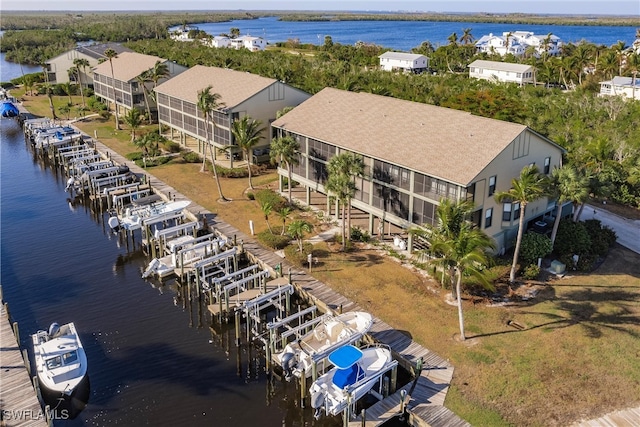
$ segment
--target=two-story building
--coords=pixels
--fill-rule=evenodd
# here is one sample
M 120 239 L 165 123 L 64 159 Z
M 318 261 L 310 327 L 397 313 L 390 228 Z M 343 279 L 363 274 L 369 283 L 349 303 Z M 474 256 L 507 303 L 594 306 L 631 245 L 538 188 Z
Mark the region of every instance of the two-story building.
M 535 69 L 532 65 L 483 60 L 474 60 L 469 66 L 469 77 L 473 78 L 489 80 L 499 82 L 509 82 L 521 85 L 528 83 L 535 83 Z
M 181 145 L 185 143 L 187 136 L 199 140 L 198 150 L 204 154 L 208 153 L 208 143 L 219 149 L 228 149 L 235 145 L 231 127 L 233 121 L 248 116 L 263 123 L 264 137 L 255 148 L 259 150 L 268 147 L 271 141 L 269 129 L 269 124 L 275 120 L 278 111 L 288 107 L 295 106 L 308 99 L 310 95 L 278 80 L 264 77 L 250 73 L 221 68 L 196 65 L 183 73 L 159 85 L 155 89 L 158 106 L 159 121 L 170 128 L 172 137 L 177 131 Z M 198 94 L 210 85 L 211 92 L 219 95 L 219 107 L 213 111 L 209 125 L 208 140 L 204 114 L 198 107 Z
M 368 214 L 368 233 L 373 234 L 388 222 L 404 229 L 417 225 L 433 224 L 436 219 L 436 209 L 442 198 L 455 200 L 468 199 L 474 202 L 473 222 L 495 239 L 499 252 L 514 245 L 521 209 L 517 203 L 497 203 L 493 195 L 497 192 L 509 190 L 513 177 L 518 177 L 523 167 L 535 163 L 542 173 L 550 174 L 552 168 L 561 166 L 563 148 L 523 125 L 476 116 L 466 112 L 366 93 L 356 93 L 330 88 L 325 88 L 271 124 L 276 134 L 293 136 L 300 144 L 299 163 L 293 167 L 293 179 L 306 188 L 306 199 L 301 202 L 310 204 L 312 190 L 327 195 L 325 186 L 328 176 L 327 165 L 331 157 L 343 152 L 350 152 L 362 157 L 365 165 L 364 177 L 354 177 L 357 190 L 351 206 Z M 555 201 L 542 198 L 527 206 L 525 224 L 532 224 L 555 212 Z M 279 174 L 284 178 L 288 172 L 281 167 Z
M 131 52 L 123 52 L 110 61 L 106 60 L 94 68 L 94 88 L 95 94 L 118 110 L 118 114 L 123 114 L 135 107 L 145 113 L 148 105 L 144 102 L 148 102 L 153 116 L 156 110 L 156 104 L 150 96 L 145 97 L 145 93 L 153 89 L 154 82 L 146 81 L 143 86 L 138 78 L 144 73 L 154 68 L 158 62 L 167 66 L 169 73 L 167 77 L 161 79 L 158 83 L 165 81 L 185 71 L 187 68 L 165 59 L 154 56 Z M 113 66 L 113 80 L 112 75 L 111 62 Z
M 237 49 L 245 48 L 253 52 L 265 50 L 266 48 L 266 40 L 260 37 L 256 37 L 247 35 L 234 38 L 230 39 L 229 43 L 230 47 Z
M 600 82 L 600 89 L 599 96 L 620 96 L 631 99 L 640 100 L 640 79 L 637 78 L 616 76 L 612 80 Z
M 424 55 L 400 52 L 388 51 L 379 56 L 380 64 L 380 69 L 387 71 L 401 71 L 409 73 L 420 73 L 428 70 L 429 66 L 429 59 Z
M 495 35 L 491 33 L 488 35 L 484 35 L 476 41 L 475 45 L 478 52 L 483 52 L 489 54 L 497 54 L 504 56 L 507 54 L 512 54 L 519 57 L 523 55 L 532 47 L 534 56 L 539 57 L 544 54 L 551 56 L 556 56 L 560 54 L 562 44 L 560 38 L 552 34 L 541 36 L 528 31 L 516 31 L 512 32 L 505 32 L 501 35 Z
M 52 84 L 66 83 L 71 81 L 69 74 L 69 70 L 75 66 L 74 61 L 77 59 L 84 59 L 88 61 L 89 66 L 79 69 L 83 86 L 89 86 L 93 84 L 93 75 L 92 68 L 98 65 L 100 61 L 106 59 L 104 53 L 107 49 L 111 49 L 119 54 L 125 52 L 131 52 L 131 50 L 117 43 L 107 43 L 103 44 L 96 44 L 84 46 L 79 46 L 46 61 L 47 81 Z

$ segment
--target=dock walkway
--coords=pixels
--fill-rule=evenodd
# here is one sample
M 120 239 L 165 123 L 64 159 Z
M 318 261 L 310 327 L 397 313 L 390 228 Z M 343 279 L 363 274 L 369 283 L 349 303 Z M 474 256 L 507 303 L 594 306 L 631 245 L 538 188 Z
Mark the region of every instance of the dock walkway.
M 44 413 L 31 382 L 29 374 L 25 366 L 21 351 L 7 317 L 8 313 L 3 302 L 0 306 L 0 425 L 8 427 L 12 426 L 31 427 L 44 427 L 48 426 Z
M 415 384 L 411 383 L 403 388 L 412 392 L 407 405 L 409 411 L 433 427 L 469 426 L 469 424 L 443 406 L 454 371 L 453 365 L 379 319 L 375 318 L 369 334 L 375 341 L 388 345 L 394 352 L 405 360 L 404 364 L 415 365 L 420 358 L 423 363 L 423 369 Z M 186 208 L 196 219 L 206 218 L 207 224 L 231 241 L 241 242 L 245 251 L 264 267 L 274 272 L 276 265 L 281 264 L 283 275 L 291 270 L 291 280 L 297 292 L 322 309 L 336 312 L 362 310 L 357 304 L 336 292 L 326 284 L 317 280 L 302 269 L 295 267 L 269 249 L 262 246 L 255 239 L 232 226 L 217 219 L 213 213 L 193 202 Z M 133 173 L 145 175 L 156 192 L 176 201 L 189 200 L 188 198 L 100 142 L 91 138 L 97 150 L 109 156 L 116 163 L 128 166 Z M 387 419 L 399 413 L 399 390 L 390 398 L 380 402 L 368 409 L 366 425 L 370 427 L 381 424 Z

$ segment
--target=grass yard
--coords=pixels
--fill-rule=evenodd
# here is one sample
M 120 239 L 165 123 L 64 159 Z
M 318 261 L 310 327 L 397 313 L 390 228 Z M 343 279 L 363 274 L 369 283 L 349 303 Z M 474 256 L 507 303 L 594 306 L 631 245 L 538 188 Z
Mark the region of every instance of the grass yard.
M 437 282 L 388 256 L 384 250 L 372 245 L 347 253 L 332 250 L 339 245 L 323 243 L 314 248 L 320 261 L 312 274 L 398 329 L 410 334 L 413 339 L 452 362 L 456 370 L 446 403 L 448 407 L 475 426 L 564 426 L 583 418 L 592 418 L 611 411 L 640 405 L 640 256 L 617 245 L 598 269 L 590 274 L 577 274 L 535 286 L 538 295 L 530 301 L 500 306 L 489 306 L 466 299 L 464 305 L 467 341 L 458 341 L 457 308 L 444 302 L 446 293 Z M 264 217 L 256 201 L 249 200 L 246 194 L 248 179 L 220 179 L 224 194 L 233 201 L 220 204 L 214 179 L 210 173 L 201 173 L 199 164 L 171 162 L 148 171 L 248 235 L 250 219 L 254 221 L 257 232 L 267 229 Z M 77 125 L 91 135 L 95 129 L 103 143 L 124 154 L 135 150 L 125 130 L 113 135 L 113 119 L 105 122 L 93 119 Z M 37 114 L 48 115 L 48 101 L 42 96 L 34 103 L 25 100 L 25 106 Z M 255 186 L 274 186 L 277 175 L 273 172 L 253 178 Z M 271 226 L 280 226 L 279 219 L 272 214 Z M 295 215 L 310 217 L 309 212 L 299 211 Z M 515 322 L 521 329 L 508 325 L 509 321 Z

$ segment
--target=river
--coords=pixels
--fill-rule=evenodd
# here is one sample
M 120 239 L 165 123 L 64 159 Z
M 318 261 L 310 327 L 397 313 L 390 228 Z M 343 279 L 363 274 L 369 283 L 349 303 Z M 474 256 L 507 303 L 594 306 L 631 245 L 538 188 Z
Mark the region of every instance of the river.
M 484 35 L 520 30 L 542 35 L 553 33 L 563 41 L 576 43 L 582 40 L 611 47 L 620 40 L 629 45 L 634 41 L 636 28 L 616 26 L 579 26 L 533 25 L 455 22 L 415 21 L 335 21 L 313 22 L 279 21 L 277 17 L 266 17 L 252 20 L 237 20 L 226 22 L 196 24 L 198 28 L 214 36 L 223 33 L 229 33 L 231 27 L 238 27 L 242 35 L 248 34 L 265 38 L 270 43 L 297 39 L 302 43 L 323 44 L 325 36 L 330 35 L 334 43 L 348 44 L 352 45 L 359 41 L 370 43 L 402 51 L 407 51 L 418 46 L 424 41 L 429 41 L 435 46 L 447 44 L 447 39 L 454 31 L 460 38 L 465 28 L 471 28 L 473 36 L 477 39 Z
M 62 323 L 75 321 L 88 356 L 89 389 L 87 406 L 73 419 L 55 421 L 55 426 L 114 425 L 191 426 L 329 426 L 342 424 L 338 418 L 315 422 L 310 409 L 301 410 L 296 403 L 297 392 L 295 385 L 269 381 L 264 371 L 264 359 L 256 356 L 257 351 L 245 345 L 237 349 L 232 325 L 211 332 L 207 319 L 199 312 L 199 304 L 185 304 L 175 285 L 162 285 L 141 279 L 141 273 L 148 260 L 142 252 L 126 245 L 108 231 L 104 214 L 97 213 L 88 206 L 68 199 L 64 176 L 33 155 L 16 120 L 3 118 L 0 122 L 1 248 L 1 281 L 4 299 L 8 303 L 14 320 L 19 322 L 22 347 L 31 349 L 29 335 L 55 321 Z M 2 61 L 2 80 L 19 77 L 19 67 L 13 67 L 13 75 L 6 73 L 10 66 Z

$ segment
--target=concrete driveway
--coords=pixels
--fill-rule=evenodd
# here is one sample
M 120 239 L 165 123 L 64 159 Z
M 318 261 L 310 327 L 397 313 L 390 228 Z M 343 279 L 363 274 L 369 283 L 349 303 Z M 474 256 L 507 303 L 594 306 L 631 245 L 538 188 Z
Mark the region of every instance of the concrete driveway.
M 640 220 L 633 220 L 621 217 L 615 214 L 609 212 L 597 206 L 587 204 L 584 208 L 579 220 L 595 219 L 600 220 L 602 224 L 608 226 L 616 232 L 618 238 L 617 242 L 629 249 L 640 254 Z

